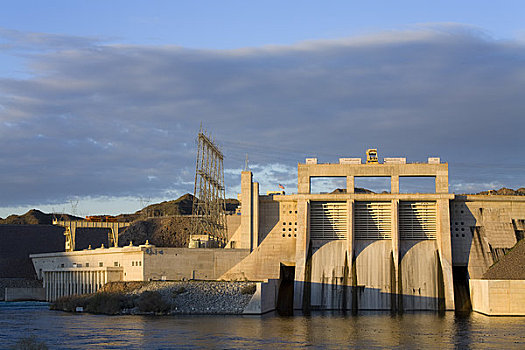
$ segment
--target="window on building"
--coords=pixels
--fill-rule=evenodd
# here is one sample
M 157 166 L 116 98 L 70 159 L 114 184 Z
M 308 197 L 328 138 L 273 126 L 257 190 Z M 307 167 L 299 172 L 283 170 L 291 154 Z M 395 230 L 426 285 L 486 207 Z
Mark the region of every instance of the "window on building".
M 407 177 L 399 176 L 399 189 L 400 193 L 435 193 L 435 177 Z
M 118 262 L 114 262 L 114 266 L 117 267 L 119 266 Z
M 103 267 L 103 262 L 99 262 L 99 267 Z
M 325 193 L 330 193 L 337 190 L 341 191 L 343 188 L 346 192 L 346 177 L 310 177 L 310 189 L 311 187 L 310 193 L 314 194 Z
M 85 266 L 88 267 L 91 265 L 89 263 L 85 263 Z

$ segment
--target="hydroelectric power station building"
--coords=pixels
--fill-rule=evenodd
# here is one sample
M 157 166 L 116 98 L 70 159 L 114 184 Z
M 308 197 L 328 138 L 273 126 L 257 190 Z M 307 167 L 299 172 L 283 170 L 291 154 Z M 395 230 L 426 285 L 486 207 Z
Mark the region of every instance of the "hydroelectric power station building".
M 250 170 L 241 173 L 240 215 L 229 217 L 229 240 L 226 248 L 165 248 L 148 245 L 107 248 L 31 255 L 38 275 L 43 278 L 48 301 L 67 294 L 93 292 L 108 281 L 205 279 L 216 280 L 245 280 L 260 281 L 258 295 L 263 305 L 260 311 L 271 310 L 283 288 L 293 288 L 293 305 L 294 309 L 401 310 L 454 310 L 461 285 L 468 290 L 468 280 L 478 280 L 503 251 L 512 247 L 523 233 L 525 218 L 525 196 L 454 195 L 448 192 L 448 164 L 440 162 L 440 158 L 429 158 L 427 163 L 406 163 L 406 158 L 385 158 L 383 163 L 362 164 L 361 158 L 341 158 L 338 164 L 320 164 L 313 158 L 298 166 L 298 194 L 259 194 L 259 184 L 254 182 Z M 390 193 L 354 193 L 355 177 L 389 177 Z M 346 192 L 319 194 L 311 193 L 311 179 L 318 177 L 341 177 L 346 179 Z M 399 184 L 402 177 L 429 177 L 435 179 L 435 191 L 431 193 L 400 193 Z

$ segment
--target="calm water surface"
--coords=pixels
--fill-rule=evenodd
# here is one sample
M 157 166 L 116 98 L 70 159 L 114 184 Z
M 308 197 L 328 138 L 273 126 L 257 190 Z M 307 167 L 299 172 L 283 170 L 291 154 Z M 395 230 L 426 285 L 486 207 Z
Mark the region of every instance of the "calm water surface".
M 241 348 L 258 349 L 298 349 L 304 347 L 326 349 L 356 348 L 363 349 L 397 348 L 422 349 L 525 349 L 525 317 L 501 317 L 491 318 L 474 313 L 466 316 L 460 316 L 450 312 L 442 316 L 432 313 L 405 314 L 401 316 L 392 316 L 388 313 L 364 313 L 354 316 L 341 313 L 314 313 L 309 316 L 280 317 L 273 314 L 261 316 L 173 316 L 169 317 L 111 316 L 66 313 L 48 310 L 48 304 L 34 302 L 12 303 L 0 302 L 0 348 L 8 348 L 22 337 L 33 335 L 53 349 L 197 349 L 206 348 L 229 349 Z

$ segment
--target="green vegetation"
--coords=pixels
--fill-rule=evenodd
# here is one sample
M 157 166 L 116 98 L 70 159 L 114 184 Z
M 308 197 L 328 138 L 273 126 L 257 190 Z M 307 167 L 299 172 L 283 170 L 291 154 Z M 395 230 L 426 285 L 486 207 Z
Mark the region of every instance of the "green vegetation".
M 173 291 L 172 296 L 174 298 L 179 295 L 184 293 L 185 291 L 186 293 L 186 288 L 182 286 L 179 287 Z
M 253 295 L 256 291 L 256 284 L 250 284 L 241 288 L 241 293 L 244 295 L 248 294 Z
M 116 315 L 121 313 L 123 309 L 132 309 L 136 307 L 140 312 L 147 313 L 153 312 L 156 313 L 168 313 L 172 307 L 162 299 L 162 295 L 158 292 L 147 291 L 139 295 L 133 295 L 116 292 L 102 292 L 85 295 L 76 295 L 59 298 L 49 306 L 53 310 L 60 310 L 62 311 L 75 312 L 80 306 L 84 312 L 99 314 Z
M 136 305 L 141 312 L 147 312 L 164 313 L 170 311 L 170 306 L 162 299 L 162 295 L 158 292 L 151 291 L 147 291 L 142 293 L 140 297 L 136 300 Z
M 76 295 L 59 298 L 53 303 L 52 303 L 50 308 L 53 310 L 59 310 L 72 312 L 76 311 L 77 307 L 81 307 L 86 312 L 101 314 L 115 315 L 120 313 L 122 309 L 135 307 L 133 297 L 119 293 L 100 292 L 86 295 Z

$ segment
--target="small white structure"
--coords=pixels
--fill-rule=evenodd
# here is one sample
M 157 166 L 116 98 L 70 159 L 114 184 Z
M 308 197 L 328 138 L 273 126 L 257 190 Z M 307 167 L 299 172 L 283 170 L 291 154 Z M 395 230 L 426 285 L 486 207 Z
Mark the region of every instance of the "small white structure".
M 362 160 L 361 158 L 339 158 L 339 164 L 361 164 Z
M 398 157 L 391 157 L 389 158 L 383 158 L 384 163 L 387 164 L 406 164 L 406 158 Z
M 317 164 L 317 158 L 306 158 L 306 164 Z

